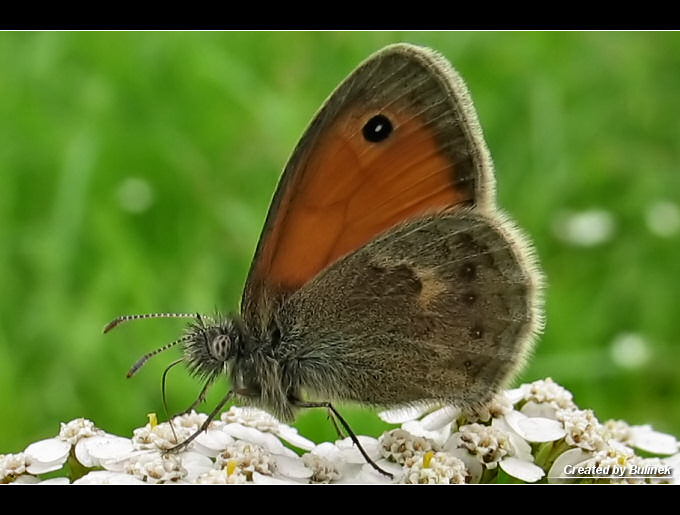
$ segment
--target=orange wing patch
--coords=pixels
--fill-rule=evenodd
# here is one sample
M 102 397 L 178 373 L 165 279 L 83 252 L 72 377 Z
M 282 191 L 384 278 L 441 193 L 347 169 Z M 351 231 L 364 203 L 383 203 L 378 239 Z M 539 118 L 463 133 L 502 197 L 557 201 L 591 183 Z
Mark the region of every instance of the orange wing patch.
M 439 211 L 472 199 L 472 189 L 456 174 L 457 166 L 440 148 L 437 135 L 416 116 L 382 111 L 394 124 L 394 131 L 385 141 L 374 143 L 365 140 L 361 129 L 370 116 L 356 119 L 350 109 L 332 128 L 324 133 L 312 147 L 313 151 L 301 159 L 305 164 L 293 183 L 287 185 L 278 216 L 262 249 L 258 266 L 267 270 L 266 276 L 259 275 L 274 291 L 294 291 L 336 260 L 375 238 L 379 234 L 405 220 L 433 211 Z
M 274 196 L 245 286 L 241 307 L 243 316 L 259 316 L 265 324 L 271 307 L 299 288 L 336 260 L 360 247 L 393 226 L 415 217 L 461 204 L 483 208 L 492 204 L 494 186 L 492 167 L 466 87 L 448 62 L 432 51 L 407 45 L 393 45 L 371 56 L 339 85 L 313 119 L 288 162 Z M 380 129 L 388 120 L 392 130 L 385 139 Z M 374 125 L 376 114 L 385 116 Z M 364 128 L 370 129 L 365 137 Z

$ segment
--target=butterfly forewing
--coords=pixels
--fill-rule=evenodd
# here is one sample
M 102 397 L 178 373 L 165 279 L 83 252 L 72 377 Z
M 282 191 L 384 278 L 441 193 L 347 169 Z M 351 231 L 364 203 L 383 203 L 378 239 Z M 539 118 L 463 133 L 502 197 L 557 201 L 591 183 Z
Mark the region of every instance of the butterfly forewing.
M 404 45 L 393 45 L 369 58 L 339 86 L 313 120 L 286 166 L 266 220 L 244 291 L 242 309 L 244 315 L 263 309 L 268 300 L 281 300 L 295 291 L 329 265 L 398 224 L 426 213 L 439 212 L 457 205 L 486 207 L 493 202 L 493 177 L 490 161 L 465 86 L 446 61 L 430 50 Z M 380 115 L 390 124 L 388 137 L 377 141 L 367 139 L 365 130 Z

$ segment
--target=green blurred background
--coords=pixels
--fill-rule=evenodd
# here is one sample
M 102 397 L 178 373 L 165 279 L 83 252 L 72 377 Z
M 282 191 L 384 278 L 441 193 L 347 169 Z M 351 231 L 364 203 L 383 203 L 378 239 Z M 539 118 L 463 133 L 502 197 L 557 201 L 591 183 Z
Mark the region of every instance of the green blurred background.
M 279 173 L 303 129 L 330 91 L 364 58 L 387 43 L 406 41 L 430 46 L 447 55 L 469 84 L 497 170 L 499 202 L 534 239 L 548 279 L 546 331 L 520 381 L 551 377 L 572 391 L 579 406 L 594 409 L 599 419 L 617 418 L 680 435 L 680 361 L 677 354 L 680 329 L 680 33 L 291 32 L 149 32 L 0 32 L 0 453 L 17 452 L 34 440 L 56 435 L 60 422 L 84 416 L 110 432 L 125 435 L 145 423 L 147 412 L 163 413 L 159 383 L 164 366 L 179 356 L 179 348 L 155 358 L 130 381 L 124 374 L 137 357 L 177 337 L 184 324 L 179 320 L 144 321 L 126 325 L 105 336 L 100 332 L 107 321 L 121 314 L 152 312 L 206 312 L 234 310 Z M 171 413 L 191 403 L 201 387 L 178 367 L 169 374 L 168 392 Z M 307 412 L 297 422 L 302 433 L 318 441 L 335 435 L 323 412 Z M 371 410 L 347 406 L 344 411 L 357 433 L 378 435 L 382 426 Z M 213 407 L 225 390 L 214 387 L 204 411 Z

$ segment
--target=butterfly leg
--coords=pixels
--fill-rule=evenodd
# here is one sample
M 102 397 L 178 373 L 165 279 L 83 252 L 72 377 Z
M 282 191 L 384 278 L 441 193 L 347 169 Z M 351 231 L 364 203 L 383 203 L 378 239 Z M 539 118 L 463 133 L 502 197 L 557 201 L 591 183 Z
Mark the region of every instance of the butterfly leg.
M 395 476 L 379 467 L 369 456 L 362 446 L 357 437 L 346 421 L 333 405 L 329 402 L 311 402 L 299 400 L 295 400 L 295 404 L 297 407 L 308 408 L 315 408 L 319 407 L 326 408 L 332 415 L 332 419 L 337 419 L 345 430 L 368 464 L 370 464 L 375 470 L 391 479 Z
M 202 432 L 207 430 L 210 424 L 217 416 L 221 411 L 226 403 L 233 397 L 233 391 L 229 391 L 210 414 L 198 430 L 191 435 L 183 442 L 173 447 L 166 452 L 172 453 L 176 452 L 180 452 L 186 449 L 190 443 L 202 433 Z
M 347 437 L 347 436 L 342 430 L 338 424 L 338 422 L 331 409 L 328 409 L 327 412 L 328 419 L 329 419 L 334 427 L 335 430 L 338 437 L 343 439 Z

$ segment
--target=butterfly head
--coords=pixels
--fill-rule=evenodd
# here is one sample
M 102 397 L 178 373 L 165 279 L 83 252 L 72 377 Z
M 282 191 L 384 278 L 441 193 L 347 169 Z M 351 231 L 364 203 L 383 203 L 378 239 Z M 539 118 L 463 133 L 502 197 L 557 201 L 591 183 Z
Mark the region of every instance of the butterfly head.
M 219 375 L 228 371 L 228 366 L 236 359 L 243 339 L 241 325 L 236 318 L 218 316 L 213 320 L 199 315 L 189 324 L 185 334 L 181 340 L 184 351 L 184 360 L 191 374 L 209 382 L 215 380 Z
M 105 334 L 120 324 L 127 321 L 152 318 L 188 318 L 192 319 L 182 337 L 144 355 L 128 371 L 127 376 L 131 377 L 152 357 L 180 343 L 184 351 L 184 357 L 177 362 L 184 361 L 192 374 L 210 383 L 216 379 L 220 374 L 228 372 L 228 364 L 234 361 L 239 353 L 243 336 L 242 324 L 237 318 L 218 315 L 214 318 L 198 314 L 172 313 L 155 313 L 139 315 L 127 315 L 116 318 L 104 328 Z

